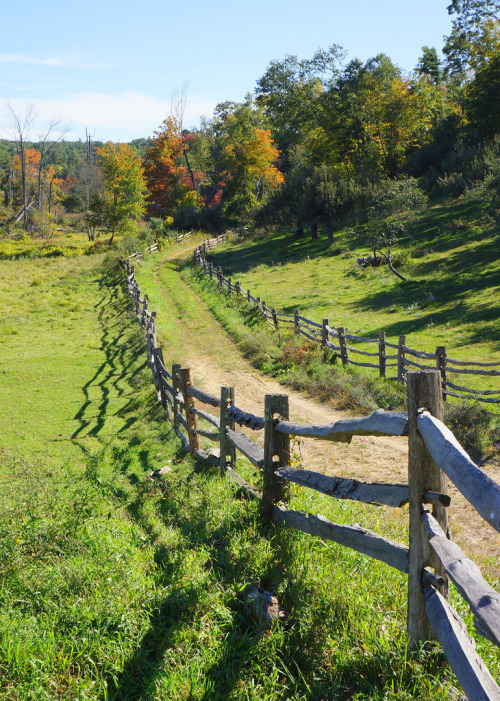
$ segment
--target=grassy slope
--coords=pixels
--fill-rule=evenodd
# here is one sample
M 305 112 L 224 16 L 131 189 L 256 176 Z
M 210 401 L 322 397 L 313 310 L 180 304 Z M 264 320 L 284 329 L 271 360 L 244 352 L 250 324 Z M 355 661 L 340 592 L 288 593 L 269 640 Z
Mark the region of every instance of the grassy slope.
M 400 335 L 406 335 L 409 347 L 434 352 L 436 345 L 445 345 L 450 356 L 461 359 L 500 360 L 500 330 L 497 322 L 500 311 L 500 260 L 498 256 L 498 231 L 484 220 L 479 204 L 467 202 L 435 203 L 419 216 L 411 237 L 399 244 L 397 250 L 411 254 L 412 264 L 403 270 L 410 280 L 403 284 L 385 267 L 360 269 L 355 259 L 368 251 L 356 243 L 356 232 L 341 230 L 336 233 L 336 244 L 329 251 L 325 236 L 314 242 L 307 238 L 297 238 L 290 232 L 272 233 L 211 252 L 211 260 L 255 295 L 282 311 L 291 312 L 298 307 L 304 316 L 320 322 L 327 317 L 332 325 L 346 326 L 352 333 L 373 337 L 382 329 L 393 342 Z M 434 295 L 435 301 L 429 302 L 428 294 Z
M 154 402 L 149 374 L 144 367 L 144 342 L 115 278 L 98 269 L 95 258 L 66 261 L 20 261 L 3 264 L 21 322 L 16 326 L 12 312 L 0 328 L 8 343 L 0 344 L 4 381 L 1 387 L 1 405 L 11 407 L 0 419 L 1 444 L 15 455 L 2 457 L 0 515 L 0 697 L 8 699 L 249 699 L 448 699 L 453 679 L 439 655 L 423 653 L 407 664 L 405 652 L 405 578 L 383 565 L 349 551 L 297 533 L 262 528 L 256 504 L 235 499 L 227 482 L 220 479 L 217 470 L 202 470 L 178 452 L 178 442 Z M 266 631 L 244 604 L 242 590 L 251 582 L 273 589 L 291 614 L 289 624 Z M 360 520 L 361 507 L 332 501 L 306 490 L 294 490 L 294 507 L 321 513 L 341 523 Z M 396 539 L 406 538 L 400 521 L 386 519 L 381 511 L 373 511 L 363 523 Z M 162 488 L 144 479 L 148 471 L 165 463 L 173 467 Z M 492 670 L 498 663 L 498 655 L 488 643 L 479 644 Z M 67 339 L 66 323 L 72 323 L 75 338 Z M 188 307 L 197 302 L 195 297 L 184 301 Z M 33 382 L 22 380 L 26 371 Z

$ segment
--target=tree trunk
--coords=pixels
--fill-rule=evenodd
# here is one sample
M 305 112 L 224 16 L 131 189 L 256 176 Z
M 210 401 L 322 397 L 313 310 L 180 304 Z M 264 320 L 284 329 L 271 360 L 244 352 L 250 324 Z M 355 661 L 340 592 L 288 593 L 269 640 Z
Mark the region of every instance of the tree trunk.
M 328 238 L 328 242 L 330 245 L 335 243 L 335 240 L 333 232 L 333 228 L 331 224 L 329 223 L 325 223 L 324 225 L 326 233 Z
M 314 220 L 310 221 L 311 237 L 313 240 L 318 239 L 318 223 Z
M 196 190 L 196 184 L 193 171 L 190 164 L 187 152 L 187 149 L 183 149 L 183 153 L 185 160 L 187 168 L 188 169 L 192 185 L 193 190 Z
M 407 281 L 407 278 L 406 278 L 393 268 L 391 257 L 388 257 L 388 266 L 392 273 L 394 274 L 403 281 Z
M 21 140 L 19 148 L 21 168 L 22 195 L 23 209 L 23 224 L 26 229 L 27 227 L 27 214 L 28 210 L 27 205 L 27 199 L 26 176 L 26 168 L 25 153 L 24 144 Z

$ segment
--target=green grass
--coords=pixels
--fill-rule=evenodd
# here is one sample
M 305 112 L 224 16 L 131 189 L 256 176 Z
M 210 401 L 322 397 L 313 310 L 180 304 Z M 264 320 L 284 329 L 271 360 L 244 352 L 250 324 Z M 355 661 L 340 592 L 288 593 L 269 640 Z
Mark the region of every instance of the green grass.
M 76 699 L 270 700 L 377 699 L 448 699 L 456 682 L 441 654 L 430 648 L 407 660 L 405 628 L 406 577 L 361 555 L 301 534 L 262 526 L 257 503 L 237 498 L 229 483 L 214 470 L 186 457 L 155 399 L 149 372 L 144 366 L 144 337 L 130 311 L 130 303 L 113 270 L 92 258 L 2 262 L 4 314 L 12 309 L 3 327 L 13 328 L 0 348 L 5 377 L 0 390 L 2 407 L 8 403 L 11 412 L 0 417 L 2 455 L 0 511 L 0 699 Z M 360 521 L 367 527 L 404 542 L 406 516 L 327 499 L 310 491 L 293 488 L 292 507 L 323 514 L 340 524 Z M 267 629 L 253 616 L 244 594 L 247 585 L 261 585 L 276 592 L 289 614 L 287 622 Z M 172 356 L 182 353 L 181 321 L 173 311 L 200 305 L 181 288 L 176 299 L 164 302 L 172 309 Z M 478 646 L 491 670 L 498 669 L 498 649 L 479 639 Z M 172 469 L 159 484 L 145 479 L 150 470 L 167 464 Z M 252 481 L 260 478 L 243 460 L 237 467 Z M 455 601 L 462 614 L 468 615 L 462 603 Z
M 500 332 L 497 322 L 500 311 L 500 261 L 498 257 L 498 232 L 476 203 L 460 202 L 435 204 L 419 215 L 411 236 L 398 244 L 396 253 L 404 252 L 406 263 L 403 268 L 409 282 L 402 283 L 385 267 L 362 269 L 356 263 L 357 257 L 370 252 L 357 243 L 363 227 L 337 230 L 335 244 L 329 249 L 325 236 L 313 242 L 307 237 L 297 238 L 290 231 L 273 232 L 211 251 L 210 259 L 251 292 L 279 310 L 290 313 L 299 308 L 304 316 L 319 321 L 328 317 L 331 325 L 346 326 L 351 333 L 373 337 L 382 329 L 393 342 L 399 335 L 406 335 L 410 347 L 434 352 L 436 345 L 446 345 L 450 356 L 482 360 L 500 360 Z M 428 301 L 431 293 L 436 301 Z

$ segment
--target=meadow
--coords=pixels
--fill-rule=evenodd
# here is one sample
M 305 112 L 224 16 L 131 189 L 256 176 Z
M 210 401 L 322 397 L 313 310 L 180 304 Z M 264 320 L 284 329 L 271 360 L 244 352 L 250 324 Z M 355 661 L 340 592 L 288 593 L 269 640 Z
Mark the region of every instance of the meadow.
M 145 358 L 145 343 L 123 284 L 123 272 L 111 256 L 61 256 L 1 260 L 0 389 L 0 432 L 2 496 L 0 502 L 0 698 L 11 699 L 255 699 L 447 699 L 458 692 L 457 683 L 437 646 L 422 649 L 409 659 L 406 649 L 406 577 L 357 553 L 300 534 L 262 526 L 257 504 L 240 498 L 216 470 L 186 456 L 156 400 Z M 199 293 L 177 284 L 177 266 L 167 262 L 161 269 L 161 283 L 150 288 L 158 300 L 159 326 L 166 362 L 182 362 L 184 356 L 183 319 L 201 309 Z M 297 487 L 291 494 L 294 508 L 321 513 L 340 524 L 362 520 L 365 526 L 405 543 L 405 515 L 395 519 L 381 508 L 366 512 L 352 503 L 336 503 Z M 285 623 L 268 627 L 255 615 L 245 596 L 248 587 L 261 586 L 275 592 L 289 615 Z M 476 645 L 494 674 L 498 666 L 498 650 L 479 637 Z M 148 478 L 149 472 L 163 466 L 172 468 L 159 482 Z M 242 459 L 237 468 L 250 480 L 258 478 Z M 453 593 L 453 603 L 471 625 L 470 615 Z M 155 283 L 154 268 L 146 261 L 142 274 Z
M 356 259 L 371 252 L 361 241 L 371 222 L 338 229 L 335 233 L 335 243 L 329 246 L 324 233 L 316 241 L 288 230 L 264 232 L 211 252 L 210 259 L 235 281 L 280 311 L 291 313 L 296 309 L 309 318 L 319 321 L 328 317 L 331 325 L 344 326 L 353 334 L 374 337 L 383 329 L 391 340 L 406 334 L 409 346 L 432 352 L 437 345 L 445 345 L 452 357 L 500 360 L 500 333 L 497 322 L 500 311 L 498 293 L 500 282 L 500 261 L 498 255 L 498 233 L 494 222 L 486 216 L 479 203 L 472 201 L 435 201 L 418 215 L 412 229 L 395 247 L 395 267 L 408 277 L 406 283 L 397 279 L 386 266 L 361 269 Z

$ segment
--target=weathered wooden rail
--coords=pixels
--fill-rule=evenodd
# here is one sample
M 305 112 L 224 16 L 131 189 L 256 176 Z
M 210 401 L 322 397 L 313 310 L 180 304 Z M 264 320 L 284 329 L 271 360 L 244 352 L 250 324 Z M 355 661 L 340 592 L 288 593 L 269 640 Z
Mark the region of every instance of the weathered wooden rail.
M 474 463 L 442 422 L 442 377 L 439 370 L 421 370 L 407 373 L 408 413 L 378 410 L 367 417 L 345 419 L 324 425 L 304 425 L 290 422 L 287 395 L 265 395 L 263 417 L 236 406 L 234 388 L 222 386 L 217 397 L 194 385 L 190 369 L 175 363 L 169 370 L 164 365 L 162 350 L 156 343 L 156 314 L 149 311 L 147 295 L 141 296 L 133 270 L 127 262 L 127 283 L 138 319 L 147 332 L 147 358 L 157 395 L 185 449 L 216 467 L 250 498 L 259 500 L 262 519 L 340 544 L 383 562 L 408 576 L 407 629 L 410 649 L 435 637 L 440 642 L 451 666 L 469 699 L 500 700 L 500 687 L 478 654 L 465 626 L 448 601 L 448 583 L 450 578 L 471 610 L 478 633 L 500 647 L 500 594 L 485 581 L 479 569 L 448 537 L 449 479 L 493 529 L 500 533 L 500 486 Z M 407 436 L 409 443 L 408 484 L 369 483 L 294 468 L 290 464 L 290 436 L 348 443 L 356 436 Z M 318 514 L 305 513 L 289 508 L 291 482 L 338 499 L 351 499 L 371 505 L 383 505 L 394 508 L 409 504 L 409 547 L 357 525 L 338 525 Z M 256 484 L 249 484 L 236 470 L 238 452 L 256 468 Z M 237 428 L 236 424 L 264 434 L 263 447 Z M 219 451 L 206 451 L 201 446 L 200 437 L 215 443 Z M 208 429 L 199 425 L 200 420 L 210 425 Z
M 450 397 L 464 399 L 471 399 L 488 404 L 500 404 L 500 389 L 474 389 L 452 381 L 449 376 L 460 375 L 471 375 L 491 378 L 500 376 L 500 362 L 463 361 L 448 356 L 446 347 L 438 345 L 433 353 L 413 349 L 406 344 L 406 336 L 400 335 L 396 343 L 392 343 L 387 340 L 385 332 L 380 332 L 377 338 L 368 338 L 350 334 L 344 327 L 330 325 L 329 319 L 323 319 L 321 323 L 302 316 L 299 310 L 295 310 L 293 314 L 286 314 L 269 307 L 260 297 L 254 297 L 249 290 L 244 290 L 240 283 L 224 276 L 222 270 L 206 260 L 206 255 L 211 247 L 202 245 L 194 251 L 194 262 L 212 279 L 230 294 L 235 294 L 258 306 L 266 319 L 276 330 L 285 329 L 331 350 L 341 361 L 343 365 L 349 365 L 377 370 L 380 377 L 406 383 L 407 373 L 416 369 L 421 370 L 436 369 L 440 372 L 443 401 Z M 370 348 L 372 343 L 374 350 L 367 350 L 366 345 Z M 354 360 L 361 355 L 365 360 Z
M 136 251 L 128 256 L 127 259 L 129 263 L 137 263 L 143 260 L 144 255 L 147 254 L 151 255 L 152 254 L 159 251 L 159 246 L 158 242 L 154 242 L 156 243 L 149 244 L 144 251 Z
M 193 232 L 191 231 L 188 232 L 183 234 L 179 234 L 178 236 L 174 237 L 174 241 L 177 243 L 184 241 L 184 240 L 190 238 Z

